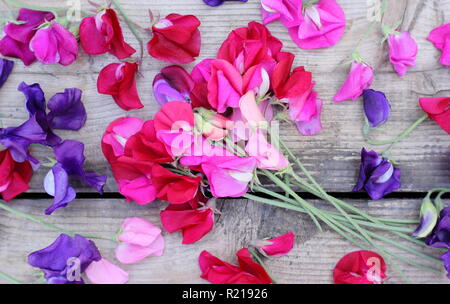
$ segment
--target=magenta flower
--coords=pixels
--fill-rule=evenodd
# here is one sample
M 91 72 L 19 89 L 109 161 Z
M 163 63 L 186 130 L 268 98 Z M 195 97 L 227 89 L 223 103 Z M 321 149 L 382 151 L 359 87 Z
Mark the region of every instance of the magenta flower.
M 0 88 L 3 87 L 4 83 L 6 82 L 10 75 L 14 66 L 14 62 L 6 59 L 0 59 Z
M 168 102 L 175 101 L 189 101 L 190 99 L 189 95 L 195 85 L 191 77 L 182 67 L 178 66 L 168 66 L 170 67 L 163 68 L 160 73 L 155 76 L 153 83 L 153 92 L 156 99 L 159 104 L 162 105 Z
M 279 257 L 287 255 L 293 248 L 295 241 L 295 237 L 294 233 L 290 232 L 271 239 L 258 241 L 256 245 L 259 250 L 265 255 L 275 257 Z
M 4 38 L 0 41 L 0 53 L 5 56 L 21 59 L 25 65 L 29 65 L 36 61 L 35 54 L 30 49 L 30 43 L 36 32 L 37 28 L 47 21 L 52 21 L 55 17 L 52 12 L 44 12 L 21 8 L 16 22 L 11 22 L 7 23 L 4 29 L 5 34 Z
M 78 45 L 77 40 L 73 34 L 60 24 L 54 21 L 52 21 L 39 28 L 30 42 L 30 50 L 33 51 L 37 59 L 44 64 L 53 64 L 58 63 L 65 66 L 72 64 L 76 59 L 78 55 Z
M 352 189 L 353 193 L 364 189 L 374 201 L 382 198 L 386 195 L 401 188 L 400 176 L 400 169 L 394 167 L 392 163 L 387 159 L 378 155 L 375 151 L 367 152 L 363 147 L 361 154 L 361 163 L 358 184 Z
M 438 27 L 431 31 L 431 32 L 427 38 L 429 41 L 433 43 L 435 47 L 442 51 L 442 55 L 440 59 L 441 64 L 446 66 L 450 66 L 450 23 L 446 24 Z
M 395 33 L 389 34 L 388 38 L 389 48 L 389 57 L 394 69 L 400 76 L 404 76 L 407 71 L 409 66 L 416 66 L 416 58 L 418 51 L 418 47 L 416 42 L 413 38 L 409 32 L 403 32 L 399 33 Z
M 101 260 L 101 255 L 95 243 L 79 235 L 72 237 L 62 233 L 50 246 L 41 250 L 31 253 L 28 257 L 28 262 L 31 266 L 42 269 L 48 284 L 85 284 L 81 275 L 92 262 Z
M 334 102 L 339 102 L 347 100 L 355 100 L 361 96 L 364 90 L 370 88 L 373 81 L 373 71 L 371 67 L 361 62 L 355 61 L 352 64 L 351 69 L 347 78 L 345 82 L 334 98 Z
M 374 128 L 379 126 L 386 122 L 390 115 L 391 111 L 391 107 L 388 100 L 383 92 L 377 91 L 371 89 L 367 89 L 363 91 L 363 98 L 365 114 L 368 120 L 370 127 Z

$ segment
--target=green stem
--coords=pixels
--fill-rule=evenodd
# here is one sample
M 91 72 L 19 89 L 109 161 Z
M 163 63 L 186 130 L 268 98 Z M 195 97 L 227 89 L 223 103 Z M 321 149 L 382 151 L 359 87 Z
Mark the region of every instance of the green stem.
M 140 57 L 141 61 L 142 61 L 144 54 L 144 44 L 142 40 L 139 35 L 134 26 L 134 24 L 129 18 L 125 12 L 122 8 L 118 0 L 111 0 L 111 1 L 116 7 L 119 12 L 123 17 L 125 22 L 132 33 L 138 41 L 140 46 Z
M 428 115 L 424 115 L 414 123 L 400 135 L 390 140 L 378 142 L 374 141 L 368 137 L 364 138 L 368 144 L 376 146 L 389 145 L 400 142 L 402 140 L 406 137 L 413 131 L 423 122 L 427 119 L 428 119 Z
M 277 282 L 274 278 L 274 277 L 268 269 L 263 261 L 260 257 L 258 253 L 255 251 L 251 249 L 249 249 L 249 251 L 252 257 L 262 266 L 269 276 L 274 284 L 277 284 Z
M 24 218 L 47 227 L 51 229 L 68 235 L 72 237 L 76 234 L 76 233 L 57 226 L 42 220 L 38 218 L 18 210 L 12 208 L 5 204 L 1 203 L 0 204 L 0 208 L 5 210 L 9 212 Z M 84 237 L 94 239 L 100 239 L 105 240 L 116 241 L 112 238 L 110 238 L 93 235 L 81 235 Z
M 5 280 L 11 282 L 9 283 L 18 284 L 24 284 L 24 282 L 22 282 L 16 279 L 5 273 L 0 271 L 0 278 L 3 278 Z
M 12 0 L 3 0 L 4 2 L 19 8 L 24 8 L 37 11 L 41 11 L 57 13 L 58 12 L 65 11 L 68 9 L 66 8 L 59 8 L 45 7 L 37 6 L 21 2 L 22 1 Z

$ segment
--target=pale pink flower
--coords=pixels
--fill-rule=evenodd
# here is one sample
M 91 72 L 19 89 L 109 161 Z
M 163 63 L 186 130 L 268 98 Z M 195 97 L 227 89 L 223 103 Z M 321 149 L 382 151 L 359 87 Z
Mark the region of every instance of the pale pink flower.
M 86 268 L 85 273 L 90 281 L 94 284 L 124 284 L 128 281 L 129 277 L 128 273 L 123 270 L 119 267 L 113 264 L 106 259 L 102 259 L 98 261 L 94 261 Z
M 245 149 L 249 156 L 254 157 L 257 162 L 257 166 L 259 169 L 263 169 L 279 171 L 289 167 L 289 163 L 287 159 L 279 152 L 279 150 L 272 145 L 268 143 L 265 135 L 261 129 L 254 131 L 250 137 L 247 144 Z

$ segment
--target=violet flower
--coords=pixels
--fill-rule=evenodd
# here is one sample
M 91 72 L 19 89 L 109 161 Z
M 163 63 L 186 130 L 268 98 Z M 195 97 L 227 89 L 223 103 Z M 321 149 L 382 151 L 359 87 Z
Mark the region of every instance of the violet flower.
M 214 7 L 222 5 L 224 2 L 231 1 L 235 1 L 246 2 L 249 0 L 203 0 L 205 4 L 210 5 L 208 6 L 212 6 Z
M 34 158 L 33 158 L 29 152 L 29 146 L 35 143 L 39 143 L 45 140 L 47 136 L 46 132 L 43 130 L 37 121 L 36 116 L 31 116 L 30 119 L 20 126 L 16 127 L 12 127 L 1 129 L 0 127 L 0 142 L 5 148 L 9 149 L 13 158 L 17 162 L 23 162 L 29 160 L 33 165 L 37 165 L 40 163 Z
M 367 89 L 363 91 L 363 98 L 364 108 L 365 114 L 369 122 L 370 127 L 374 128 L 379 126 L 385 123 L 388 119 L 391 113 L 391 107 L 388 100 L 383 92 L 377 91 L 371 89 Z
M 424 238 L 428 236 L 433 230 L 436 225 L 438 219 L 439 213 L 437 209 L 429 197 L 428 195 L 423 201 L 421 206 L 420 213 L 420 222 L 418 227 L 413 233 L 413 237 L 420 238 Z
M 95 188 L 101 195 L 103 192 L 103 186 L 105 185 L 107 177 L 105 176 L 100 176 L 94 172 L 86 172 L 83 167 L 84 167 L 85 158 L 84 153 L 84 145 L 82 142 L 71 140 L 65 140 L 59 145 L 54 148 L 54 151 L 57 162 L 61 164 L 62 167 L 68 175 L 78 178 L 82 182 L 89 186 Z
M 50 195 L 54 197 L 54 202 L 50 207 L 45 210 L 45 214 L 48 215 L 52 214 L 56 210 L 65 207 L 76 198 L 76 193 L 74 189 L 69 186 L 69 177 L 67 173 L 63 168 L 61 164 L 58 163 L 49 171 L 44 180 L 44 187 L 46 192 Z
M 49 284 L 85 284 L 81 275 L 92 262 L 101 260 L 101 255 L 95 243 L 79 235 L 72 237 L 62 233 L 50 246 L 41 250 L 31 253 L 28 257 L 28 263 L 32 266 L 43 270 L 45 278 Z
M 0 88 L 3 87 L 4 83 L 6 82 L 10 75 L 14 66 L 14 62 L 6 59 L 0 59 Z
M 442 248 L 450 248 L 450 206 L 445 207 L 440 213 L 440 215 L 438 223 L 434 229 L 432 233 L 426 240 L 426 244 L 433 247 Z
M 153 91 L 155 98 L 160 105 L 164 104 L 171 101 L 189 101 L 190 99 L 189 95 L 195 85 L 191 77 L 182 67 L 173 65 L 162 69 L 160 73 L 155 76 L 153 83 Z
M 445 253 L 440 257 L 444 264 L 444 268 L 445 268 L 447 272 L 447 276 L 450 280 L 450 251 L 448 251 Z
M 65 89 L 64 93 L 57 93 L 49 100 L 47 106 L 50 111 L 48 114 L 48 123 L 52 129 L 69 130 L 78 131 L 84 126 L 87 118 L 87 114 L 84 106 L 81 100 L 82 92 L 80 89 L 74 88 Z
M 394 167 L 391 162 L 387 159 L 378 155 L 375 151 L 367 152 L 363 147 L 361 154 L 361 163 L 359 177 L 359 181 L 352 191 L 356 192 L 364 189 L 373 200 L 377 200 L 394 191 L 400 189 L 401 185 L 400 178 L 400 169 Z

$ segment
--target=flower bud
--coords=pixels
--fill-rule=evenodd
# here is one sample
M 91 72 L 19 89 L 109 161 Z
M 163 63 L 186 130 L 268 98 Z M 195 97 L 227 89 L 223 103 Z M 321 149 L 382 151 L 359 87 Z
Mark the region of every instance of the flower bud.
M 196 128 L 206 137 L 213 140 L 220 140 L 226 137 L 229 131 L 233 126 L 232 121 L 219 114 L 218 114 L 213 111 L 207 110 L 203 108 L 198 108 L 196 113 L 194 115 L 196 124 Z
M 438 212 L 436 208 L 433 203 L 428 196 L 424 200 L 421 207 L 420 214 L 420 223 L 417 229 L 413 232 L 413 236 L 417 238 L 424 238 L 428 236 L 433 230 L 436 225 L 438 218 Z

